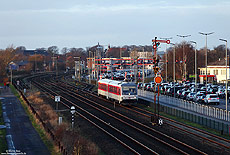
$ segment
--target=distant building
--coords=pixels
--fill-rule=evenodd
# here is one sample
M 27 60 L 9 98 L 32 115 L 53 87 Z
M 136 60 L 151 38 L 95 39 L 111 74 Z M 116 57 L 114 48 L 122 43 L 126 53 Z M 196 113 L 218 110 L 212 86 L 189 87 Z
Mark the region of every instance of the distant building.
M 45 50 L 40 49 L 36 50 L 19 50 L 15 53 L 18 54 L 22 54 L 26 56 L 31 56 L 36 54 L 40 55 L 44 55 L 45 56 L 49 55 L 47 51 Z
M 221 59 L 223 60 L 219 60 L 213 63 L 210 63 L 207 67 L 207 73 L 208 81 L 210 82 L 214 80 L 215 80 L 219 83 L 225 83 L 226 81 L 226 66 L 225 61 L 226 63 L 225 59 Z M 198 68 L 200 69 L 200 73 L 199 78 L 200 76 L 200 82 L 203 83 L 201 82 L 205 81 L 206 75 L 206 69 L 205 67 L 203 68 Z M 228 61 L 227 68 L 227 78 L 229 81 L 230 70 L 229 63 Z

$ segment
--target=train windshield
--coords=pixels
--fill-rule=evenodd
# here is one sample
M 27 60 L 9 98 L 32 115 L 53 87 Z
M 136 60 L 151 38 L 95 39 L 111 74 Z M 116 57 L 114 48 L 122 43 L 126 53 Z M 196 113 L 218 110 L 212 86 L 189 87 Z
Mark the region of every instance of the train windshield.
M 122 88 L 122 95 L 137 95 L 137 91 L 136 87 L 131 87 L 125 86 L 123 87 Z

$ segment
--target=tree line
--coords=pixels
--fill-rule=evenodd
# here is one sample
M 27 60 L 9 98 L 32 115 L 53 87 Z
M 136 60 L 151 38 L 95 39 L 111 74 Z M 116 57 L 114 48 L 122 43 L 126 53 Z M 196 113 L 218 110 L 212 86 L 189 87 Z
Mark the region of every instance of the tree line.
M 182 42 L 180 43 L 175 45 L 175 59 L 176 63 L 175 66 L 176 71 L 175 75 L 177 80 L 182 80 L 184 63 L 185 65 L 186 63 L 186 75 L 188 80 L 189 75 L 195 75 L 195 47 L 190 44 L 192 43 L 186 42 Z M 225 45 L 218 45 L 211 50 L 207 48 L 207 62 L 208 66 L 211 65 L 215 65 L 219 63 L 220 61 L 225 62 L 226 58 L 226 49 Z M 196 50 L 197 54 L 197 73 L 199 76 L 199 72 L 198 68 L 202 68 L 206 66 L 205 62 L 206 58 L 206 52 L 205 48 L 201 48 Z M 173 59 L 174 47 L 170 47 L 167 51 L 168 55 L 168 77 L 169 81 L 173 81 Z M 163 73 L 162 71 L 163 77 L 165 77 L 166 73 L 165 74 L 166 68 L 166 64 L 164 64 L 163 69 L 164 67 Z M 163 61 L 166 62 L 166 55 L 163 56 Z M 229 55 L 230 50 L 228 48 L 227 50 Z M 228 60 L 228 66 L 229 64 L 229 58 L 227 58 Z M 183 50 L 183 45 L 184 47 L 184 53 Z
M 36 59 L 37 70 L 55 70 L 55 63 L 57 58 L 58 64 L 58 70 L 64 70 L 68 67 L 73 69 L 76 60 L 75 57 L 79 57 L 86 62 L 88 56 L 92 57 L 92 52 L 96 52 L 96 46 L 87 48 L 86 49 L 73 47 L 71 48 L 63 47 L 65 48 L 60 49 L 56 46 L 51 46 L 47 48 L 38 48 L 35 50 L 46 50 L 48 54 L 47 56 L 36 54 L 38 55 L 23 55 L 22 51 L 27 49 L 23 46 L 15 47 L 12 45 L 4 49 L 0 49 L 0 82 L 8 80 L 7 75 L 7 68 L 10 62 L 15 61 L 13 62 L 24 61 L 28 61 L 28 63 L 25 67 L 26 71 L 35 71 L 35 61 Z M 175 45 L 175 49 L 176 71 L 176 78 L 181 80 L 183 73 L 183 66 L 185 62 L 186 64 L 187 75 L 194 75 L 195 52 L 195 48 L 191 43 L 187 42 L 182 42 Z M 129 57 L 133 51 L 140 52 L 146 51 L 150 52 L 154 51 L 153 50 L 152 46 L 148 45 L 143 46 L 141 45 L 125 45 L 121 47 L 112 47 L 107 49 L 103 49 L 100 54 L 104 57 Z M 220 45 L 211 49 L 213 50 L 208 49 L 208 64 L 213 63 L 216 61 L 225 59 L 225 45 Z M 173 57 L 174 47 L 167 48 L 168 60 L 167 59 L 168 66 L 168 79 L 173 80 Z M 200 48 L 202 49 L 197 49 L 197 68 L 201 67 L 205 67 L 205 48 Z M 166 52 L 162 58 L 162 62 L 164 62 L 162 69 L 162 75 L 165 79 L 166 63 Z M 56 57 L 55 62 L 53 57 Z M 182 51 L 184 46 L 184 52 Z M 182 61 L 186 59 L 186 62 Z M 229 54 L 229 48 L 228 51 Z

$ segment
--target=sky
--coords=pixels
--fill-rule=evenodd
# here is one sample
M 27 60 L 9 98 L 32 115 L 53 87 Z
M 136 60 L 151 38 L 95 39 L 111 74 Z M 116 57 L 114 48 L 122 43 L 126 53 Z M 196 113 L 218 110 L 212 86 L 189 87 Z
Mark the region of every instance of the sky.
M 162 0 L 108 0 L 19 0 L 0 0 L 0 48 L 5 48 L 11 45 L 17 46 L 24 46 L 28 49 L 42 48 L 43 47 L 47 48 L 51 46 L 58 46 L 60 50 L 64 47 L 72 48 L 73 47 L 84 48 L 96 45 L 98 42 L 105 47 L 109 45 L 113 46 L 134 45 L 151 45 L 154 38 L 158 36 L 158 39 L 172 37 L 171 42 L 176 43 L 183 41 L 196 41 L 199 48 L 205 47 L 205 36 L 200 35 L 199 32 L 215 32 L 208 37 L 208 48 L 212 48 L 224 43 L 218 40 L 222 38 L 230 41 L 230 0 Z M 191 35 L 190 37 L 182 38 L 176 36 L 179 35 Z M 164 48 L 165 44 L 160 46 Z

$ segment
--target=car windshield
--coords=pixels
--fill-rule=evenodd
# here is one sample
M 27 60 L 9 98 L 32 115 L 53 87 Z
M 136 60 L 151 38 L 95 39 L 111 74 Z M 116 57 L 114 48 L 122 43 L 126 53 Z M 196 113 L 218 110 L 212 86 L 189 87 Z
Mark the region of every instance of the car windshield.
M 126 87 L 122 87 L 122 95 L 137 95 L 136 87 L 132 87 L 124 86 Z
M 213 95 L 211 96 L 209 97 L 211 98 L 217 98 L 217 96 Z

